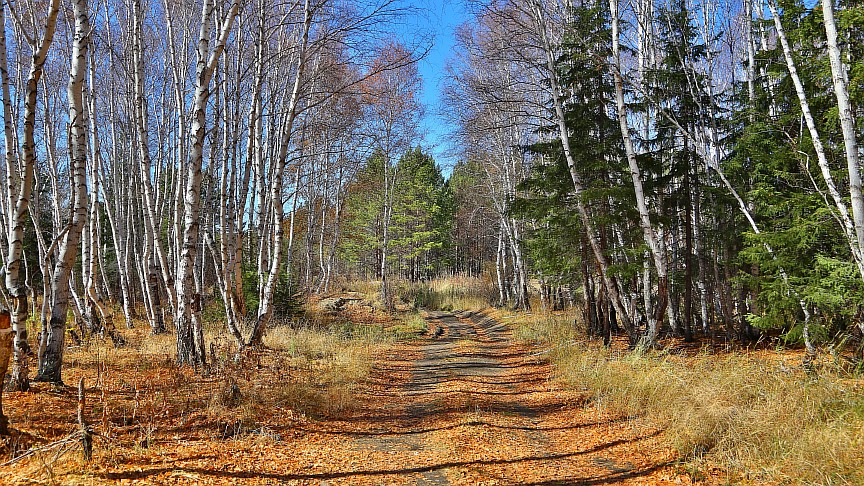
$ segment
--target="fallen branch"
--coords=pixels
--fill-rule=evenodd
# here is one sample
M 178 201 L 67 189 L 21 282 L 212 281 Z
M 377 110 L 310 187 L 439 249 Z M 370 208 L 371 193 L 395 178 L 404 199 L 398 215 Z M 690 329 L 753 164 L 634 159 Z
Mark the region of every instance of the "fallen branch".
M 4 463 L 0 464 L 0 468 L 14 464 L 37 453 L 49 450 L 76 442 L 80 440 L 82 432 L 79 430 L 60 440 L 34 448 L 29 449 L 20 455 Z

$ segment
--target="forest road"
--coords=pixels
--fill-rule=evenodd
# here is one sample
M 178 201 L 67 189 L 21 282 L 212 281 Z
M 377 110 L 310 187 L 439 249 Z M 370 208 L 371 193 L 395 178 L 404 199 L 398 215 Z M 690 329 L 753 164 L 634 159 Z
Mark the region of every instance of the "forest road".
M 339 436 L 350 441 L 342 445 L 330 471 L 314 476 L 327 484 L 415 484 L 419 485 L 534 484 L 681 484 L 662 449 L 657 432 L 621 419 L 608 418 L 585 406 L 584 393 L 565 389 L 551 379 L 552 368 L 543 352 L 514 340 L 506 326 L 478 312 L 429 312 L 426 318 L 432 332 L 418 340 L 397 345 L 375 363 L 369 383 L 364 386 L 361 399 L 364 403 Z M 358 456 L 347 460 L 340 457 L 345 454 Z
M 101 484 L 336 485 L 393 485 L 634 484 L 689 484 L 689 478 L 673 462 L 676 456 L 667 439 L 645 419 L 612 416 L 603 411 L 602 402 L 589 402 L 587 392 L 557 379 L 548 357 L 552 351 L 515 339 L 509 327 L 483 313 L 455 312 L 428 312 L 425 317 L 431 332 L 413 340 L 398 341 L 376 352 L 366 379 L 345 386 L 351 391 L 350 405 L 329 416 L 301 417 L 280 421 L 274 417 L 285 409 L 254 418 L 257 428 L 233 437 L 214 438 L 206 428 L 187 423 L 165 431 L 167 435 L 148 449 L 115 452 L 112 460 L 87 468 L 75 465 L 82 475 L 72 475 L 62 484 Z M 345 400 L 345 396 L 334 394 L 332 400 Z

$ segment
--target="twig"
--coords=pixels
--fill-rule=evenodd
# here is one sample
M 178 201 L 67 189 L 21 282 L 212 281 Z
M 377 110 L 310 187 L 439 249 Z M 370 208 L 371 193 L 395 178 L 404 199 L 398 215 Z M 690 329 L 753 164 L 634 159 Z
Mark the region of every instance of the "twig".
M 0 467 L 3 467 L 14 464 L 36 453 L 52 449 L 56 447 L 71 443 L 77 440 L 81 434 L 81 431 L 79 430 L 60 440 L 38 447 L 29 449 L 22 454 L 4 463 L 0 464 Z

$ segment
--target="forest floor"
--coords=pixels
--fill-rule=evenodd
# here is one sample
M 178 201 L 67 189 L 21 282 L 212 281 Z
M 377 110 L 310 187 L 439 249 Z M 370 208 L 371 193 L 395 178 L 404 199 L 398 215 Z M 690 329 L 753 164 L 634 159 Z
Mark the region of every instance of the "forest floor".
M 303 368 L 273 349 L 245 358 L 245 367 L 224 363 L 222 370 L 204 378 L 190 370 L 177 370 L 171 363 L 170 349 L 145 359 L 130 353 L 110 350 L 69 353 L 66 379 L 70 384 L 85 375 L 88 385 L 88 416 L 98 433 L 94 461 L 84 464 L 76 443 L 55 443 L 21 461 L 0 467 L 0 483 L 35 484 L 519 484 L 691 484 L 691 479 L 676 461 L 677 454 L 657 427 L 638 417 L 607 416 L 586 405 L 587 393 L 567 388 L 555 379 L 546 353 L 513 338 L 509 329 L 481 313 L 431 312 L 425 317 L 430 330 L 421 337 L 373 346 L 368 373 L 350 387 L 350 398 L 334 391 L 302 395 L 319 402 L 316 410 L 296 407 L 298 390 L 285 391 L 286 384 L 316 371 L 312 364 Z M 5 445 L 19 454 L 30 446 L 61 440 L 75 430 L 76 389 L 35 383 L 35 393 L 6 393 L 5 406 L 12 427 L 20 431 Z

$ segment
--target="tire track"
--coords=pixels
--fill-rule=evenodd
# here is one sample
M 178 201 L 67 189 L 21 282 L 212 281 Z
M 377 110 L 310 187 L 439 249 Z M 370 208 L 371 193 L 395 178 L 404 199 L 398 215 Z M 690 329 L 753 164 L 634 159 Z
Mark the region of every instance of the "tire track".
M 438 486 L 456 484 L 595 484 L 635 480 L 664 466 L 618 458 L 623 452 L 655 438 L 613 420 L 593 421 L 586 416 L 579 392 L 557 388 L 550 381 L 550 365 L 531 354 L 532 348 L 513 342 L 509 328 L 480 312 L 429 312 L 426 319 L 432 331 L 428 336 L 404 345 L 376 365 L 366 399 L 369 405 L 361 420 L 364 430 L 351 433 L 351 448 L 366 457 L 362 471 L 345 475 L 345 484 L 412 484 Z

